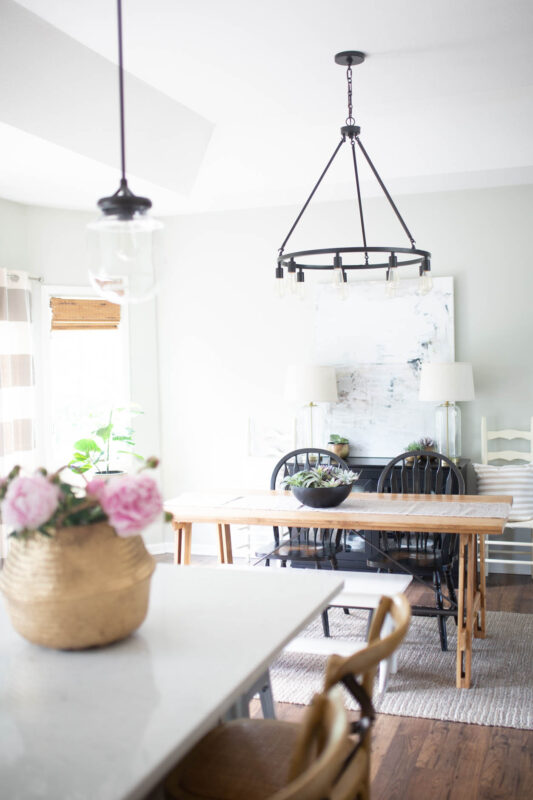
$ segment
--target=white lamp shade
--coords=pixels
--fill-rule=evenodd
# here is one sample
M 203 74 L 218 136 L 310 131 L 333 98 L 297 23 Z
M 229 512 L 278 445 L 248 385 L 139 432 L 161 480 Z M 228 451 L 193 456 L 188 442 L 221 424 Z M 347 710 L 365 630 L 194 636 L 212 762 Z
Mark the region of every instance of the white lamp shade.
M 306 404 L 311 403 L 332 403 L 338 400 L 336 376 L 334 368 L 329 366 L 301 365 L 290 365 L 287 370 L 285 389 L 285 397 L 288 402 Z
M 419 396 L 419 400 L 433 401 L 441 403 L 447 402 L 468 401 L 474 399 L 474 389 L 472 364 L 463 362 L 451 362 L 447 363 L 422 363 Z

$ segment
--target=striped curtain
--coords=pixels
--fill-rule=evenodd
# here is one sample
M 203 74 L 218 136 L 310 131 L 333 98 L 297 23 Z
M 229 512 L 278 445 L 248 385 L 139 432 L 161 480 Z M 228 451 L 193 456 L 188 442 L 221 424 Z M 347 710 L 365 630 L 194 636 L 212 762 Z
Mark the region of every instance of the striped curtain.
M 31 290 L 27 273 L 0 268 L 0 477 L 5 476 L 16 463 L 30 469 L 35 468 L 35 402 L 32 322 L 31 317 Z M 0 556 L 5 554 L 5 531 L 0 537 Z

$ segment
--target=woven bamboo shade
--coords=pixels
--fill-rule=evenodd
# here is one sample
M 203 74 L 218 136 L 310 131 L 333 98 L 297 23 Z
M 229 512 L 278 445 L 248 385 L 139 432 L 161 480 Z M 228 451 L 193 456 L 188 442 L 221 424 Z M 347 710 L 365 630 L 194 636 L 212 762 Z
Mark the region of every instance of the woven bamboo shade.
M 84 299 L 51 297 L 50 302 L 52 313 L 52 330 L 80 330 L 103 329 L 117 329 L 120 322 L 120 306 L 102 299 Z

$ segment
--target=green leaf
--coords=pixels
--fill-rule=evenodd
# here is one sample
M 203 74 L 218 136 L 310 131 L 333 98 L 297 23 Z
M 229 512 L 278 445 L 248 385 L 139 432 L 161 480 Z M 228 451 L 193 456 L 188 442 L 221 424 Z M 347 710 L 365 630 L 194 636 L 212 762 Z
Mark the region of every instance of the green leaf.
M 109 423 L 108 425 L 98 428 L 94 433 L 98 436 L 106 443 L 110 437 L 113 428 L 113 424 Z
M 92 439 L 85 438 L 79 440 L 74 443 L 74 448 L 81 453 L 87 457 L 93 452 L 102 452 L 101 447 Z

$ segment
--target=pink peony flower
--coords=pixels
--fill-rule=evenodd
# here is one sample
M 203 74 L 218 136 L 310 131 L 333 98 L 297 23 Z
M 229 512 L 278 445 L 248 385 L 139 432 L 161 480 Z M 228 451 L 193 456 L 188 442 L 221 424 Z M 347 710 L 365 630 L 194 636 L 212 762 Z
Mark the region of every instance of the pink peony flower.
M 106 484 L 106 479 L 96 477 L 87 483 L 86 488 L 86 494 L 91 495 L 99 499 L 101 495 L 105 492 Z
M 97 490 L 101 505 L 108 518 L 110 523 L 115 529 L 118 535 L 123 537 L 137 534 L 144 528 L 154 521 L 161 512 L 163 507 L 162 497 L 154 480 L 147 475 L 140 474 L 138 475 L 127 475 L 113 478 L 108 481 L 103 489 L 99 486 Z
M 37 528 L 50 519 L 58 507 L 60 495 L 59 486 L 50 482 L 42 473 L 36 473 L 32 476 L 20 476 L 14 479 L 9 486 L 2 504 L 2 519 L 4 523 L 16 531 L 31 530 Z

